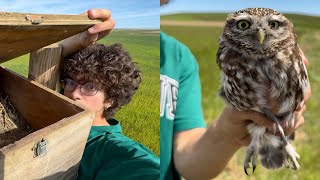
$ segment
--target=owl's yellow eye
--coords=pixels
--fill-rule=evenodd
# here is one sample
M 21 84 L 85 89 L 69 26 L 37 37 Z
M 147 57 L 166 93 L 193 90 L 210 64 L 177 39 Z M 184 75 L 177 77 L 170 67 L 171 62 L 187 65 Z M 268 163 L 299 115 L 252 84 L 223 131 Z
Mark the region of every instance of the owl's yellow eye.
M 241 20 L 237 22 L 237 27 L 240 29 L 244 30 L 249 28 L 251 24 L 249 24 L 251 23 L 245 20 Z
M 279 27 L 279 21 L 271 21 L 270 20 L 269 25 L 271 29 L 275 29 Z

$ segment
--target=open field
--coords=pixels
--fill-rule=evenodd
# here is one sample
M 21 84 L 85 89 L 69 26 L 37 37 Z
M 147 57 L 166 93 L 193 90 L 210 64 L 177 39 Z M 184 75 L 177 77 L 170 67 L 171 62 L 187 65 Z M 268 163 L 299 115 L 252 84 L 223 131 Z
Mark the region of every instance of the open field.
M 162 20 L 161 23 L 161 25 L 167 26 L 187 26 L 206 27 L 223 27 L 225 23 L 226 22 L 220 21 L 186 21 L 170 20 Z
M 159 30 L 116 30 L 111 34 L 98 42 L 109 45 L 113 43 L 121 43 L 124 47 L 131 55 L 134 61 L 139 63 L 142 74 L 142 82 L 139 89 L 131 102 L 117 113 L 115 118 L 120 120 L 123 131 L 124 134 L 133 139 L 145 145 L 158 155 L 160 152 L 160 142 L 159 101 L 160 97 L 159 76 L 159 65 L 160 61 L 159 44 Z M 24 76 L 28 74 L 29 55 L 25 55 L 2 64 L 0 64 Z
M 309 76 L 313 93 L 311 98 L 307 105 L 307 110 L 305 114 L 305 125 L 299 129 L 294 144 L 301 157 L 300 164 L 302 167 L 298 172 L 288 169 L 284 169 L 273 171 L 264 169 L 259 162 L 254 175 L 247 177 L 243 171 L 243 163 L 246 147 L 239 150 L 229 163 L 224 172 L 219 175 L 217 179 L 279 179 L 319 179 L 320 175 L 320 159 L 318 158 L 320 155 L 320 105 L 319 101 L 320 97 L 320 71 L 318 67 L 320 66 L 320 17 L 313 17 L 289 14 L 288 18 L 293 21 L 298 38 L 299 45 L 306 55 L 309 61 Z M 223 101 L 217 96 L 217 90 L 219 86 L 219 70 L 216 64 L 216 53 L 218 46 L 218 38 L 222 31 L 222 27 L 207 27 L 201 26 L 197 27 L 191 26 L 175 26 L 161 25 L 161 30 L 174 37 L 188 46 L 194 54 L 199 64 L 202 89 L 202 105 L 205 118 L 208 125 L 210 125 L 220 113 L 224 105 Z M 194 21 L 215 21 L 220 22 L 225 21 L 227 14 L 179 14 L 171 15 L 161 16 L 161 20 L 172 21 L 186 21 L 191 23 Z

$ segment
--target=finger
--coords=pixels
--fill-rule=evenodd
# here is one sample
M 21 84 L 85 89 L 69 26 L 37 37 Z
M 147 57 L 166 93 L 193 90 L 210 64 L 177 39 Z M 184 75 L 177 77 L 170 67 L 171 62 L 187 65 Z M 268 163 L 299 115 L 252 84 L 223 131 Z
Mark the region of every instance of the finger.
M 301 116 L 298 120 L 293 128 L 288 128 L 284 129 L 285 133 L 285 134 L 289 134 L 294 132 L 304 124 L 305 120 L 303 116 Z M 278 134 L 279 135 L 281 134 L 277 133 L 276 136 Z
M 294 116 L 295 122 L 294 121 L 295 125 L 299 119 L 300 119 L 306 108 L 306 105 L 303 105 L 300 109 L 300 110 L 294 112 Z
M 294 129 L 295 130 L 299 128 L 304 124 L 305 120 L 303 116 L 301 116 L 299 120 L 297 122 Z
M 306 105 L 305 105 L 300 109 L 302 110 L 296 111 L 298 119 L 299 118 L 300 118 L 306 109 Z
M 111 30 L 109 30 L 98 33 L 98 39 L 102 39 L 101 38 L 106 36 L 112 32 L 112 28 Z
M 242 113 L 244 117 L 243 118 L 243 119 L 247 119 L 251 120 L 257 124 L 268 128 L 272 128 L 273 121 L 270 119 L 269 119 L 261 113 L 254 111 L 244 111 L 246 112 Z
M 295 111 L 300 111 L 303 107 L 305 105 L 305 101 L 303 99 L 302 101 L 298 106 Z
M 101 19 L 103 21 L 107 21 L 111 16 L 111 11 L 104 9 L 90 9 L 92 10 L 88 10 L 87 13 L 89 18 L 93 20 L 94 19 Z
M 306 102 L 310 99 L 312 92 L 311 94 L 311 89 L 310 82 L 308 82 L 308 89 L 304 99 L 305 103 Z
M 110 20 L 102 22 L 103 23 L 99 23 L 88 29 L 88 32 L 91 34 L 93 34 L 105 31 L 110 31 L 115 27 L 115 23 L 111 18 Z
M 302 59 L 307 68 L 308 68 L 308 66 L 309 64 L 307 59 L 304 55 L 303 53 Z
M 308 66 L 308 61 L 303 51 L 299 48 L 301 56 L 303 61 L 306 66 L 307 68 Z

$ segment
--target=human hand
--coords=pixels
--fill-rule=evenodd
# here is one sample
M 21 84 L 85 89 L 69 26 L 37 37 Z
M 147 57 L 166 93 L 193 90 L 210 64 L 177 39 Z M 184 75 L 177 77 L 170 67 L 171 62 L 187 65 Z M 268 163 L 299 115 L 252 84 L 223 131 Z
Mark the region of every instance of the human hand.
M 220 130 L 222 134 L 221 137 L 225 137 L 225 141 L 229 141 L 235 145 L 236 146 L 244 146 L 249 145 L 251 141 L 251 137 L 247 129 L 247 125 L 251 123 L 255 123 L 261 126 L 263 126 L 269 129 L 273 129 L 273 121 L 269 119 L 261 113 L 254 111 L 241 111 L 232 106 L 226 106 L 215 123 L 216 129 Z
M 247 124 L 254 123 L 267 128 L 267 132 L 280 136 L 279 131 L 274 129 L 276 127 L 274 122 L 270 119 L 269 119 L 261 113 L 253 111 L 240 111 L 235 108 L 231 106 L 226 106 L 220 116 L 215 123 L 215 125 L 222 133 L 221 137 L 225 137 L 225 141 L 229 141 L 236 146 L 245 146 L 249 145 L 251 141 L 251 137 L 247 129 Z M 282 126 L 285 134 L 291 133 L 303 125 L 304 121 L 304 117 L 302 115 L 306 108 L 304 105 L 300 110 L 295 112 L 295 123 L 293 127 Z
M 116 23 L 112 20 L 111 16 L 111 12 L 109 10 L 101 9 L 91 9 L 86 12 L 86 13 L 90 19 L 101 19 L 102 22 L 99 23 L 91 27 L 87 30 L 83 32 L 70 37 L 62 41 L 60 44 L 63 48 L 62 55 L 62 57 L 67 57 L 67 56 L 87 47 L 88 46 L 94 43 L 98 40 L 104 37 L 110 33 L 113 29 Z
M 113 29 L 115 26 L 115 22 L 111 17 L 111 11 L 104 9 L 90 9 L 92 10 L 88 10 L 86 13 L 90 19 L 94 20 L 95 19 L 100 19 L 102 22 L 99 23 L 90 28 L 86 31 L 83 32 L 79 34 L 81 46 L 86 47 L 94 43 L 98 40 L 104 37 L 110 33 Z

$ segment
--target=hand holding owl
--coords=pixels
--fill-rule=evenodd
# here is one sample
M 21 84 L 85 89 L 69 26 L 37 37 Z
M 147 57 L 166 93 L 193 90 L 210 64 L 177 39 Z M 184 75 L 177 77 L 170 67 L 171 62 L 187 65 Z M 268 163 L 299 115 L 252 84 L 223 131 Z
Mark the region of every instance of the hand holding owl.
M 240 147 L 249 145 L 252 139 L 246 128 L 248 124 L 253 122 L 260 125 L 268 128 L 267 132 L 280 136 L 278 130 L 274 129 L 274 123 L 269 119 L 262 114 L 257 112 L 251 111 L 240 111 L 235 108 L 231 106 L 226 106 L 215 123 L 218 128 L 222 130 L 225 134 L 220 137 L 225 137 L 225 140 L 228 141 L 233 142 L 235 146 L 239 146 Z M 287 133 L 292 133 L 304 124 L 304 119 L 303 114 L 306 109 L 305 105 L 298 111 L 294 112 L 297 113 L 297 117 L 295 121 L 295 127 L 289 127 L 283 129 Z

